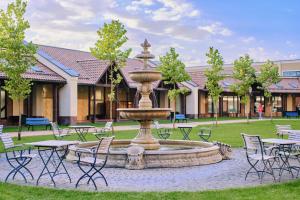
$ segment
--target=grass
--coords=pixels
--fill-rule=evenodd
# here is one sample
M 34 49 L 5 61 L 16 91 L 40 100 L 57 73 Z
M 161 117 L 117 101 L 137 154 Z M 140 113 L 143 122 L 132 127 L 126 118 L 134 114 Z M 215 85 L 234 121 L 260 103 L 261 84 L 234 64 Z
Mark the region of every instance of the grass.
M 124 126 L 136 125 L 140 124 L 136 121 L 131 121 L 128 120 L 124 121 L 114 122 L 114 126 Z M 197 119 L 191 119 L 187 121 L 189 122 L 200 122 L 213 121 L 216 119 L 214 118 L 201 118 Z M 105 123 L 106 122 L 98 122 L 94 123 L 90 122 L 84 122 L 86 123 L 81 123 L 79 124 L 86 125 L 90 125 L 98 127 L 104 127 Z M 16 126 L 6 126 L 8 127 L 4 127 L 4 132 L 16 132 L 18 131 L 18 127 Z M 220 121 L 229 120 L 236 120 L 245 119 L 243 118 L 225 117 L 221 117 L 217 119 Z M 34 131 L 38 131 L 45 130 L 45 126 L 35 126 L 34 129 Z M 159 120 L 159 123 L 162 124 L 173 123 L 169 120 Z M 27 127 L 23 127 L 22 131 L 27 131 Z M 61 126 L 62 128 L 66 128 L 68 126 Z
M 132 200 L 137 199 L 145 199 L 149 200 L 160 199 L 179 199 L 199 200 L 203 199 L 208 200 L 212 200 L 216 199 L 221 200 L 255 200 L 270 199 L 274 200 L 291 199 L 299 199 L 300 191 L 300 180 L 299 180 L 286 183 L 263 186 L 244 188 L 234 189 L 218 190 L 198 192 L 97 192 L 88 192 L 69 190 L 58 190 L 46 188 L 26 186 L 21 186 L 17 185 L 0 183 L 0 200 L 23 200 L 28 199 L 33 200 L 37 200 L 41 199 L 46 200 L 77 200 L 90 199 L 88 200 L 105 199 L 107 200 L 112 199 L 116 200 L 123 199 L 128 199 Z
M 270 138 L 275 137 L 275 124 L 291 124 L 293 129 L 300 129 L 300 125 L 299 120 L 275 120 L 271 121 L 261 121 L 246 123 L 221 124 L 216 127 L 212 127 L 212 136 L 209 141 L 218 141 L 229 144 L 233 147 L 242 147 L 243 143 L 242 139 L 240 134 L 243 133 L 259 135 L 263 138 Z M 15 137 L 14 139 L 16 144 L 23 143 L 53 139 L 53 135 L 48 135 L 46 136 L 38 136 L 22 137 L 22 140 L 18 141 Z M 136 130 L 131 130 L 127 131 L 116 131 L 115 133 L 116 139 L 130 139 L 134 138 L 137 132 Z M 197 135 L 198 131 L 201 126 L 197 126 L 199 127 L 194 128 L 190 134 L 190 140 L 199 140 L 199 136 Z M 170 136 L 170 139 L 182 139 L 182 135 L 178 129 L 176 129 L 171 131 L 174 133 Z M 90 134 L 87 136 L 87 140 L 96 140 L 96 138 Z M 78 139 L 76 135 L 71 135 L 73 136 L 66 138 L 69 140 L 76 140 Z M 4 152 L 2 144 L 0 145 L 0 152 Z M 154 136 L 157 137 L 155 130 L 153 130 Z

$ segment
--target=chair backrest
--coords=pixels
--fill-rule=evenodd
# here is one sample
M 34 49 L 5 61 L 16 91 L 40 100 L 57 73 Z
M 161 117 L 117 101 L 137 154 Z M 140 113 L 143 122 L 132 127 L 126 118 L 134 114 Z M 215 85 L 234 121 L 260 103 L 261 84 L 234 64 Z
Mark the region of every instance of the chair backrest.
M 3 132 L 3 127 L 5 126 L 1 125 L 0 126 L 0 134 L 4 133 Z
M 291 130 L 288 134 L 288 138 L 289 140 L 293 140 L 300 141 L 300 130 Z
M 3 134 L 0 134 L 0 137 L 5 149 L 7 149 L 13 147 L 14 147 L 14 143 L 12 138 L 10 134 L 5 133 L 1 133 Z
M 158 121 L 154 121 L 154 126 L 156 129 L 160 129 L 161 128 L 159 122 Z
M 114 122 L 107 122 L 105 125 L 105 129 L 111 129 L 112 127 L 112 123 Z
M 60 129 L 57 124 L 58 123 L 52 122 L 50 122 L 51 127 L 53 132 L 53 134 L 55 137 L 60 136 L 61 132 L 60 133 Z
M 291 130 L 292 129 L 291 125 L 276 125 L 276 129 L 279 130 Z
M 102 137 L 99 142 L 96 153 L 104 154 L 108 154 L 109 153 L 109 149 L 112 142 L 114 138 L 115 137 Z
M 275 126 L 276 128 L 276 133 L 279 134 L 281 133 L 281 130 L 292 130 L 292 129 L 291 125 L 277 125 Z
M 241 136 L 242 135 L 244 142 L 244 146 L 246 150 L 247 153 L 259 153 L 263 155 L 264 155 L 264 150 L 263 145 L 261 141 L 260 136 L 256 135 L 251 135 L 243 134 L 242 132 Z

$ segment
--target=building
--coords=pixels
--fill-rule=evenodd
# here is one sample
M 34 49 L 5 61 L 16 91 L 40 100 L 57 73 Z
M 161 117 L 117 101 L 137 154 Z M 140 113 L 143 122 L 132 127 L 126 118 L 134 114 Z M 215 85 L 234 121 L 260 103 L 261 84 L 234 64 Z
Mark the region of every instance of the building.
M 289 111 L 296 111 L 298 104 L 300 107 L 300 60 L 283 60 L 274 62 L 278 65 L 281 78 L 279 83 L 270 87 L 270 91 L 272 92 L 272 98 L 268 99 L 264 97 L 263 92 L 254 87 L 252 89 L 249 103 L 246 105 L 241 104 L 239 97 L 230 91 L 230 85 L 234 83 L 234 79 L 229 76 L 232 74 L 233 65 L 224 65 L 224 74 L 228 76 L 220 83 L 223 88 L 224 92 L 222 93 L 217 106 L 217 112 L 219 116 L 226 116 L 235 117 L 244 116 L 249 111 L 251 117 L 257 116 L 257 103 L 261 103 L 264 107 L 264 116 L 271 116 L 271 108 L 272 110 L 272 116 L 283 116 L 284 112 Z M 212 117 L 214 112 L 213 102 L 209 96 L 205 86 L 206 78 L 203 72 L 210 66 L 189 67 L 187 70 L 192 78 L 192 82 L 184 83 L 190 88 L 192 92 L 187 98 L 187 105 L 194 105 L 194 107 L 187 108 L 187 115 L 191 117 Z M 264 63 L 254 63 L 254 67 L 259 74 L 260 66 Z
M 116 108 L 127 108 L 134 107 L 139 94 L 137 94 L 137 84 L 129 78 L 129 72 L 143 67 L 143 62 L 136 59 L 128 59 L 125 67 L 119 71 L 123 79 L 116 89 L 116 101 L 114 101 L 111 108 L 108 96 L 110 93 L 110 81 L 109 77 L 110 69 L 108 61 L 97 60 L 88 52 L 49 46 L 39 45 L 38 51 L 36 55 L 37 64 L 24 74 L 24 77 L 32 79 L 33 81 L 32 93 L 28 98 L 24 100 L 21 106 L 22 113 L 26 116 L 31 117 L 46 117 L 52 121 L 57 121 L 62 124 L 72 124 L 79 122 L 103 120 L 107 120 L 111 118 L 118 120 L 119 116 Z M 6 123 L 11 124 L 17 121 L 19 113 L 18 103 L 11 100 L 3 89 L 1 92 L 1 103 L 0 101 L 2 123 Z M 154 92 L 151 97 L 154 101 L 154 107 L 174 107 L 173 103 L 169 101 L 167 95 L 168 87 L 161 80 L 153 84 Z M 184 98 L 182 95 L 177 101 L 177 112 L 184 112 L 185 107 L 184 103 Z M 0 74 L 0 83 L 4 84 L 5 74 Z M 149 63 L 150 67 L 155 67 L 155 63 Z M 177 87 L 184 87 L 181 83 Z M 110 115 L 112 109 L 113 116 Z
M 38 51 L 36 55 L 37 64 L 25 73 L 24 77 L 32 79 L 33 82 L 32 91 L 29 97 L 23 101 L 21 108 L 23 115 L 31 117 L 46 117 L 52 121 L 57 121 L 62 124 L 72 124 L 79 122 L 106 120 L 112 118 L 116 120 L 120 119 L 116 108 L 127 108 L 134 107 L 139 97 L 137 90 L 137 84 L 129 78 L 129 72 L 143 67 L 143 62 L 136 59 L 128 59 L 125 67 L 119 71 L 123 79 L 116 89 L 116 101 L 114 101 L 111 108 L 108 96 L 110 92 L 110 82 L 109 77 L 110 69 L 108 61 L 97 60 L 88 52 L 49 46 L 39 45 Z M 264 97 L 262 92 L 254 88 L 251 93 L 251 100 L 248 105 L 242 105 L 239 98 L 228 89 L 235 80 L 229 77 L 232 72 L 232 65 L 225 65 L 224 72 L 228 77 L 220 83 L 224 90 L 218 102 L 218 115 L 236 117 L 245 116 L 245 109 L 250 111 L 251 116 L 257 116 L 256 110 L 257 102 L 261 102 L 264 106 L 265 116 L 270 116 L 271 107 L 273 111 L 273 116 L 282 116 L 285 111 L 295 111 L 297 106 L 300 105 L 300 60 L 275 61 L 279 68 L 280 74 L 282 77 L 280 83 L 271 86 L 272 98 L 270 101 Z M 177 85 L 177 87 L 184 87 L 190 90 L 188 94 L 179 96 L 176 100 L 176 109 L 174 102 L 168 99 L 167 93 L 170 88 L 161 81 L 153 83 L 154 93 L 149 97 L 153 99 L 153 107 L 169 107 L 179 113 L 185 113 L 189 118 L 212 117 L 214 112 L 214 107 L 206 89 L 204 71 L 208 66 L 187 68 L 188 73 L 192 76 L 192 80 Z M 11 124 L 18 121 L 19 109 L 18 103 L 11 100 L 3 89 L 0 89 L 0 114 L 2 123 Z M 0 84 L 3 85 L 6 77 L 3 73 L 0 73 Z M 259 73 L 259 68 L 262 63 L 254 63 L 255 67 Z M 149 62 L 149 67 L 156 67 L 155 62 Z M 109 116 L 112 109 L 113 116 Z

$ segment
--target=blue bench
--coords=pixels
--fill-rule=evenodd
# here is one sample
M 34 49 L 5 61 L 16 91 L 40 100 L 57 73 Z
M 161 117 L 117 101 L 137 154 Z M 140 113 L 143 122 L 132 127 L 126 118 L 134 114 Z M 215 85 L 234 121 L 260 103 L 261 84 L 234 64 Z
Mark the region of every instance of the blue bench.
M 187 122 L 188 118 L 185 118 L 187 117 L 183 114 L 176 114 L 175 117 L 175 122 L 178 122 L 179 124 L 180 121 L 188 123 Z
M 284 116 L 288 118 L 289 117 L 299 117 L 299 115 L 297 111 L 285 111 Z
M 48 127 L 51 129 L 51 126 L 49 120 L 46 118 L 26 118 L 25 124 L 28 128 L 29 131 L 31 126 L 32 130 L 33 130 L 34 125 L 35 126 L 46 126 L 46 131 Z

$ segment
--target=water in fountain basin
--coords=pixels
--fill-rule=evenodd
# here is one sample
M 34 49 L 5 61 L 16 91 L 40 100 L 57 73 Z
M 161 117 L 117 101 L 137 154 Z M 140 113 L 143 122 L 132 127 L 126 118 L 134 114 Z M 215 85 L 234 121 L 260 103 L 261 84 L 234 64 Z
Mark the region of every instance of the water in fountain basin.
M 153 90 L 150 94 L 150 99 L 152 102 L 152 108 L 158 108 L 158 103 L 157 99 L 156 94 Z M 134 108 L 138 108 L 140 98 L 141 98 L 140 92 L 138 91 L 137 91 L 134 98 Z
M 152 101 L 152 107 L 154 108 L 158 108 L 158 102 L 156 96 L 156 94 L 153 90 L 150 94 L 150 98 Z

